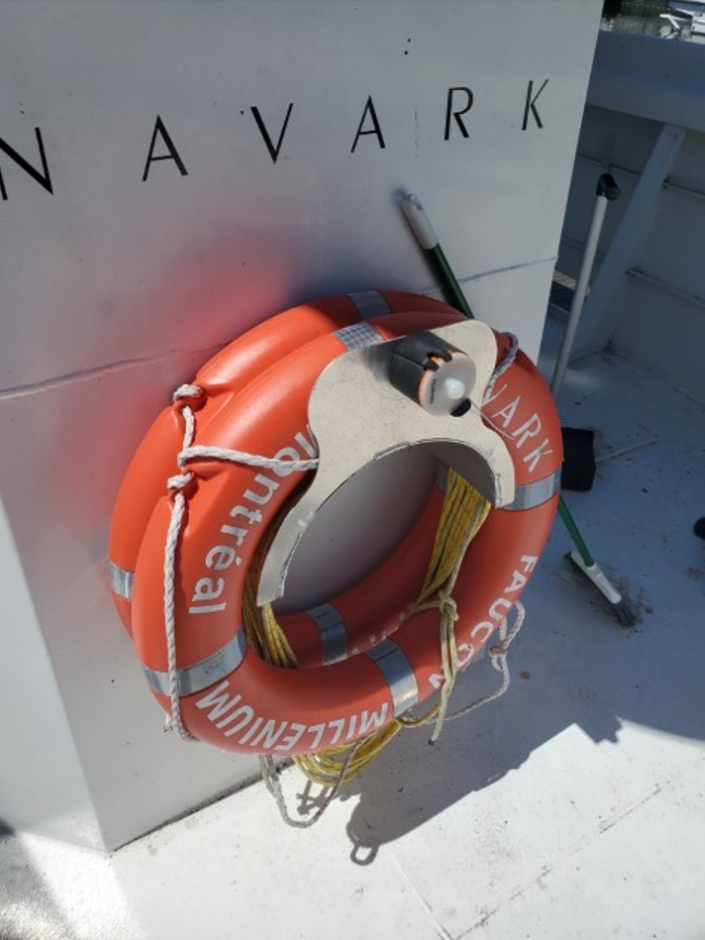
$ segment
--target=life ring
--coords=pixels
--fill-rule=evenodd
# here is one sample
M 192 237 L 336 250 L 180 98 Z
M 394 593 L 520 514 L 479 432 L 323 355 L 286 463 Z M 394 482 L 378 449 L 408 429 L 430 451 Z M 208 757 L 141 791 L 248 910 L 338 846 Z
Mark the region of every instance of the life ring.
M 186 490 L 188 514 L 179 549 L 174 614 L 181 719 L 192 736 L 231 751 L 288 755 L 310 753 L 358 740 L 434 693 L 443 681 L 435 613 L 429 610 L 400 625 L 402 609 L 412 600 L 428 556 L 442 495 L 434 490 L 413 529 L 379 569 L 327 606 L 286 618 L 302 669 L 286 670 L 264 662 L 246 646 L 239 621 L 245 576 L 263 533 L 304 477 L 304 471 L 270 470 L 203 459 L 188 463 L 193 479 Z M 400 292 L 369 292 L 321 301 L 287 311 L 251 330 L 225 348 L 198 372 L 189 406 L 194 412 L 198 445 L 304 460 L 316 452 L 307 432 L 307 402 L 314 382 L 325 366 L 346 351 L 351 328 L 362 319 L 386 341 L 462 319 L 456 311 L 434 300 Z M 534 365 L 503 336 L 497 335 L 498 373 L 483 403 L 482 416 L 504 435 L 515 468 L 516 496 L 510 507 L 494 508 L 466 554 L 455 592 L 460 617 L 455 632 L 461 668 L 480 650 L 517 601 L 541 554 L 555 514 L 562 457 L 560 426 L 550 393 Z M 113 595 L 156 699 L 169 712 L 163 589 L 165 546 L 172 516 L 172 501 L 164 489 L 184 440 L 183 400 L 159 415 L 128 468 L 115 508 L 109 550 Z M 321 624 L 328 606 L 338 614 L 333 652 Z M 374 622 L 374 631 L 361 634 L 361 623 Z

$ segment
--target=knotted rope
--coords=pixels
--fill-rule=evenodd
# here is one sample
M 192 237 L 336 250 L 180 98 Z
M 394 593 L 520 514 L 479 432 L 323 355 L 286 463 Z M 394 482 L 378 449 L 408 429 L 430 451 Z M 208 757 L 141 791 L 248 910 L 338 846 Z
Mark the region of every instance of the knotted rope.
M 182 447 L 177 457 L 177 464 L 180 472 L 167 480 L 167 486 L 172 498 L 171 515 L 166 538 L 163 575 L 164 585 L 164 623 L 167 651 L 168 686 L 171 712 L 165 722 L 165 730 L 174 730 L 186 741 L 196 740 L 184 726 L 181 713 L 175 635 L 174 597 L 176 557 L 186 514 L 186 490 L 194 479 L 194 473 L 185 468 L 190 461 L 202 459 L 223 461 L 290 472 L 315 468 L 318 464 L 318 458 L 299 460 L 269 458 L 240 451 L 217 447 L 193 446 L 196 424 L 194 410 L 190 402 L 196 402 L 204 395 L 203 389 L 195 385 L 182 385 L 173 394 L 173 404 L 179 404 L 184 424 Z

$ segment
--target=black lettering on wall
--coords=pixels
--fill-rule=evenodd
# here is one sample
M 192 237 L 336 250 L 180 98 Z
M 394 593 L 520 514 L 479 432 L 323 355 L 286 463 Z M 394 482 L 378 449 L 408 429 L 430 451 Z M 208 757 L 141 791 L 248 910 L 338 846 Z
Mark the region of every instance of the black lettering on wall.
M 35 127 L 35 132 L 42 166 L 43 174 L 32 166 L 0 136 L 0 149 L 48 192 L 54 194 L 40 129 Z M 7 202 L 8 196 L 0 167 L 0 197 Z
M 182 176 L 188 175 L 186 168 L 160 116 L 157 116 L 142 179 L 143 182 L 147 180 L 151 164 L 154 162 L 165 160 L 173 160 L 176 164 Z M 167 147 L 168 153 L 157 156 L 153 155 L 158 133 Z
M 358 142 L 359 138 L 363 136 L 373 135 L 377 137 L 381 149 L 385 149 L 386 146 L 374 106 L 371 95 L 369 95 L 351 148 L 351 153 L 354 153 Z M 372 123 L 372 127 L 368 129 L 362 130 L 368 115 Z
M 274 145 L 267 129 L 261 116 L 258 108 L 254 106 L 250 108 L 262 136 L 266 145 L 273 164 L 276 164 L 281 148 L 293 107 L 293 103 L 290 103 L 287 110 L 286 115 L 276 145 Z
M 454 118 L 464 138 L 468 138 L 468 131 L 461 116 L 469 111 L 473 104 L 473 94 L 470 88 L 462 86 L 448 88 L 444 138 L 447 142 L 450 136 L 451 126 L 451 117 Z M 456 92 L 464 92 L 464 106 L 457 110 L 454 110 L 454 98 Z
M 529 118 L 529 114 L 531 113 L 539 129 L 543 129 L 543 124 L 535 105 L 538 98 L 541 94 L 548 83 L 546 78 L 536 94 L 532 97 L 534 81 L 529 81 L 528 85 L 523 119 L 522 130 L 527 130 Z

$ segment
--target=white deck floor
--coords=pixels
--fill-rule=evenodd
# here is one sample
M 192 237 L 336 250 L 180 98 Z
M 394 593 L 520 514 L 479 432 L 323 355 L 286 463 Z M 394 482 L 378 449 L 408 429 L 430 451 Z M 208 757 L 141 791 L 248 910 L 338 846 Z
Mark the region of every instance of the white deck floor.
M 599 597 L 562 560 L 571 543 L 558 520 L 538 572 L 525 593 L 528 621 L 511 651 L 512 686 L 504 698 L 463 721 L 448 724 L 439 743 L 430 748 L 425 731 L 407 734 L 346 790 L 315 829 L 298 832 L 282 825 L 275 803 L 262 785 L 253 786 L 106 857 L 30 836 L 0 838 L 0 938 L 8 940 L 229 937 L 357 940 L 386 937 L 562 940 L 619 936 L 623 940 L 705 938 L 705 543 L 692 534 L 694 519 L 705 514 L 705 411 L 631 362 L 603 353 L 569 370 L 561 402 L 562 423 L 599 430 L 598 455 L 606 455 L 590 494 L 565 494 L 597 559 L 621 579 L 644 619 L 634 631 L 623 630 L 605 611 Z M 456 693 L 455 706 L 474 697 L 478 686 L 496 678 L 487 661 L 470 669 Z M 288 770 L 283 781 L 291 800 L 304 787 L 295 770 Z

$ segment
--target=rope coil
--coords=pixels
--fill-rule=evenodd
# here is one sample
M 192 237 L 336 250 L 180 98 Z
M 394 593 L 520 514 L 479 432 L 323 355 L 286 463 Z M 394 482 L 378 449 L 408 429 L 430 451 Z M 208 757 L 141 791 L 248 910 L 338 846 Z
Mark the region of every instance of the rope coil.
M 447 487 L 429 566 L 417 599 L 402 616 L 403 622 L 426 610 L 437 609 L 440 615 L 439 634 L 443 680 L 438 701 L 421 716 L 406 711 L 383 729 L 373 732 L 353 745 L 334 747 L 322 752 L 294 757 L 295 763 L 310 781 L 323 787 L 315 814 L 304 821 L 293 819 L 287 809 L 274 759 L 270 755 L 259 758 L 263 779 L 275 799 L 285 823 L 303 829 L 316 823 L 336 796 L 342 784 L 367 766 L 402 729 L 419 727 L 433 722 L 430 744 L 439 739 L 444 723 L 461 717 L 506 693 L 510 680 L 506 654 L 524 622 L 524 607 L 515 604 L 516 618 L 510 630 L 506 617 L 498 627 L 498 642 L 488 650 L 493 667 L 503 675 L 499 688 L 449 716 L 448 707 L 460 666 L 454 628 L 460 614 L 452 594 L 468 547 L 487 517 L 491 504 L 455 472 L 449 469 Z M 167 649 L 169 694 L 171 715 L 166 718 L 165 730 L 174 730 L 186 741 L 196 740 L 184 726 L 181 713 L 176 648 L 174 602 L 176 559 L 187 510 L 186 489 L 197 476 L 185 467 L 194 460 L 218 460 L 290 472 L 314 469 L 318 464 L 318 457 L 306 460 L 277 459 L 224 448 L 195 445 L 196 421 L 193 406 L 206 392 L 197 385 L 182 385 L 174 392 L 173 401 L 178 407 L 184 423 L 183 443 L 176 460 L 180 472 L 168 478 L 167 485 L 172 503 L 164 557 L 164 625 Z M 269 604 L 259 609 L 255 599 L 261 569 L 277 528 L 276 523 L 269 528 L 257 552 L 246 581 L 243 602 L 243 624 L 248 644 L 266 661 L 286 668 L 297 668 L 297 660 Z M 488 390 L 499 375 L 513 363 L 517 347 L 515 336 L 502 363 L 495 369 Z M 285 505 L 282 516 L 289 510 Z
M 372 733 L 352 746 L 343 745 L 312 754 L 294 756 L 293 761 L 307 779 L 323 788 L 316 813 L 304 821 L 293 818 L 287 808 L 277 769 L 271 757 L 260 758 L 260 766 L 265 783 L 275 799 L 283 821 L 294 828 L 306 828 L 318 821 L 345 781 L 356 775 L 375 759 L 400 731 L 433 723 L 430 744 L 438 740 L 445 722 L 459 718 L 498 698 L 508 690 L 510 679 L 506 653 L 524 621 L 524 607 L 515 603 L 516 619 L 509 632 L 506 617 L 498 627 L 499 642 L 488 651 L 493 667 L 502 673 L 502 682 L 496 690 L 478 699 L 451 715 L 447 713 L 459 668 L 454 626 L 459 616 L 456 603 L 452 595 L 466 551 L 487 516 L 491 504 L 454 471 L 449 471 L 447 488 L 428 569 L 417 600 L 405 611 L 402 622 L 426 610 L 438 609 L 441 615 L 439 631 L 444 680 L 438 702 L 419 717 L 410 711 L 399 716 L 383 729 Z M 296 669 L 296 658 L 269 604 L 259 609 L 256 603 L 256 588 L 261 568 L 276 530 L 275 522 L 259 549 L 247 580 L 243 606 L 243 620 L 249 644 L 268 662 Z

